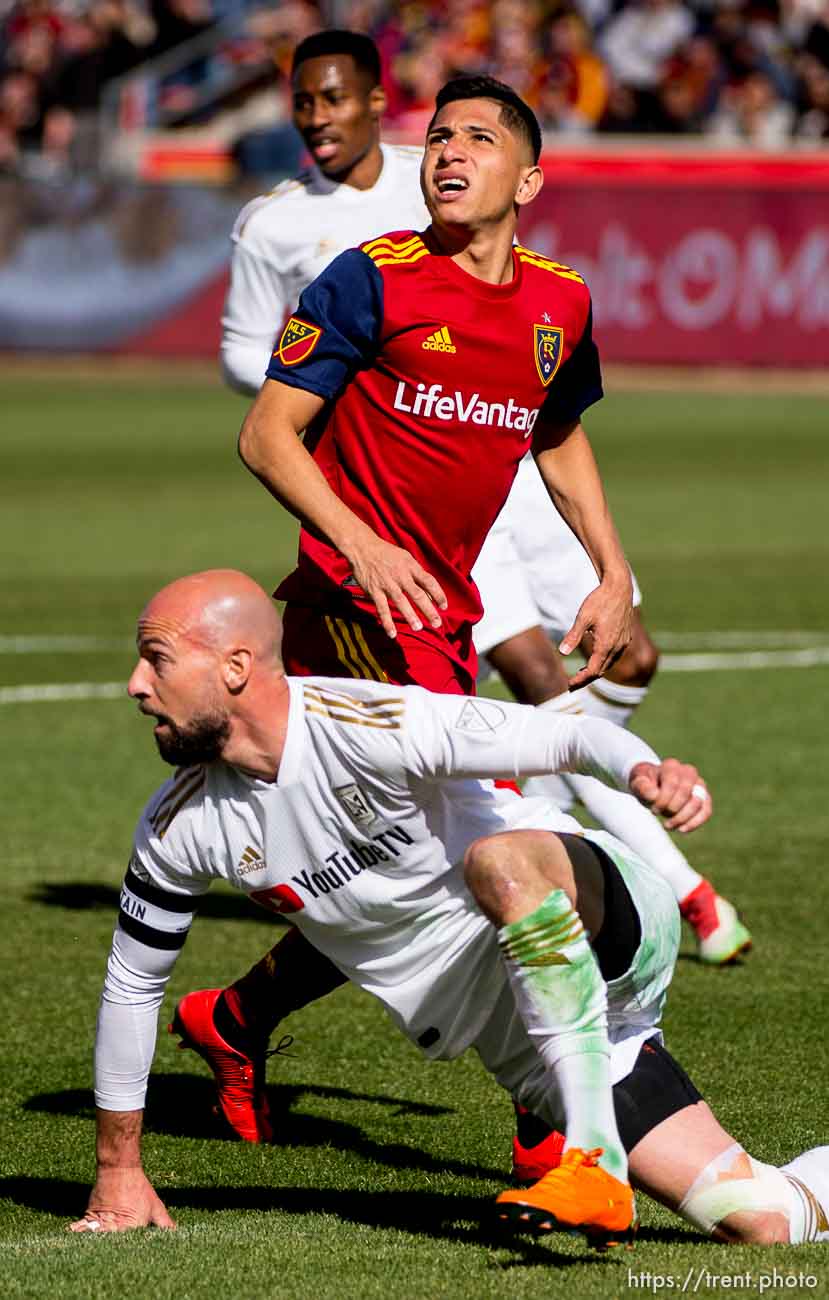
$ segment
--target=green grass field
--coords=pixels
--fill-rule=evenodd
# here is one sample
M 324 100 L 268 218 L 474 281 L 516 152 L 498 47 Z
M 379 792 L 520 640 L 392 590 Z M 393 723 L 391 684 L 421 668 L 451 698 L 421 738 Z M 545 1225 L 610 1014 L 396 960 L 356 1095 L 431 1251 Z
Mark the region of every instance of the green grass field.
M 426 1065 L 367 998 L 347 987 L 285 1023 L 295 1039 L 290 1056 L 272 1060 L 268 1074 L 283 1141 L 258 1149 L 226 1141 L 210 1127 L 210 1090 L 203 1064 L 161 1033 L 151 1082 L 145 1155 L 148 1172 L 180 1225 L 177 1233 L 144 1232 L 122 1237 L 70 1237 L 64 1224 L 82 1212 L 93 1168 L 91 1049 L 100 983 L 134 822 L 146 797 L 164 776 L 147 724 L 125 698 L 10 703 L 9 687 L 126 681 L 136 614 L 153 590 L 186 570 L 235 565 L 270 584 L 292 563 L 296 530 L 235 458 L 235 436 L 245 405 L 213 384 L 143 377 L 88 380 L 45 371 L 4 377 L 2 626 L 0 632 L 3 821 L 2 966 L 5 1040 L 0 1095 L 0 1289 L 5 1297 L 312 1297 L 316 1300 L 480 1300 L 484 1297 L 625 1297 L 679 1289 L 692 1268 L 698 1294 L 763 1293 L 829 1295 L 827 1247 L 727 1248 L 713 1244 L 641 1197 L 642 1232 L 634 1251 L 595 1256 L 568 1238 L 502 1238 L 489 1227 L 490 1201 L 508 1177 L 511 1106 L 470 1055 L 453 1064 Z M 667 1040 L 724 1122 L 759 1157 L 774 1163 L 829 1139 L 826 945 L 827 883 L 826 712 L 829 666 L 793 667 L 774 653 L 829 645 L 827 619 L 826 404 L 818 397 L 688 393 L 611 395 L 588 421 L 623 536 L 646 593 L 647 622 L 675 652 L 727 652 L 728 664 L 713 671 L 665 671 L 639 716 L 638 728 L 659 748 L 694 758 L 716 794 L 716 817 L 687 847 L 693 862 L 742 906 L 757 945 L 746 964 L 719 972 L 699 967 L 685 941 L 667 1014 Z M 230 891 L 211 894 L 176 969 L 162 1015 L 190 988 L 225 983 L 265 951 L 275 936 L 272 922 Z M 768 667 L 734 671 L 734 656 L 759 644 L 772 655 Z

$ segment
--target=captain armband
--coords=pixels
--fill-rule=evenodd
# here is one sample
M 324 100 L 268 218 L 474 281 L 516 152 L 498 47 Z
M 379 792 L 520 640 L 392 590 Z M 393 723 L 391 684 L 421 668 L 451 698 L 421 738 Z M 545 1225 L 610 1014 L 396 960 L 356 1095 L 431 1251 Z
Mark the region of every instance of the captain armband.
M 195 914 L 197 899 L 192 896 L 173 894 L 137 876 L 131 864 L 126 873 L 120 895 L 119 926 L 124 933 L 134 940 L 150 948 L 168 951 L 177 951 L 183 946 Z

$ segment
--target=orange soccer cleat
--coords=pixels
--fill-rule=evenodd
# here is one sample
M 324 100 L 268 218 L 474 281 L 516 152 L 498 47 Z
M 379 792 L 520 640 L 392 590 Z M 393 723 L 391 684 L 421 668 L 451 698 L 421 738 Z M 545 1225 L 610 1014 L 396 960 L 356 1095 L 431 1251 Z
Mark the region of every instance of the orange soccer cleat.
M 583 1234 L 590 1244 L 600 1249 L 632 1241 L 638 1226 L 633 1192 L 629 1184 L 616 1178 L 597 1164 L 602 1148 L 586 1152 L 578 1147 L 564 1151 L 560 1165 L 548 1172 L 530 1188 L 506 1190 L 496 1198 L 496 1212 L 501 1220 L 543 1231 L 558 1231 Z
M 268 1102 L 264 1087 L 266 1057 L 269 1053 L 265 1042 L 251 1052 L 242 1052 L 230 1046 L 215 1028 L 213 1013 L 221 989 L 206 989 L 188 993 L 178 1003 L 168 1032 L 181 1035 L 180 1048 L 190 1048 L 203 1058 L 213 1073 L 218 1095 L 219 1110 L 228 1124 L 239 1138 L 252 1143 L 269 1142 L 274 1138 Z

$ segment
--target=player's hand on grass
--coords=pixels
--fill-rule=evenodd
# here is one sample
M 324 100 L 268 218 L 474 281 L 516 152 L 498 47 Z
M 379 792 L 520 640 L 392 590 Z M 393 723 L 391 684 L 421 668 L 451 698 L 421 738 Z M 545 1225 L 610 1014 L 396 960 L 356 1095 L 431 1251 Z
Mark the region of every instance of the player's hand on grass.
M 397 635 L 391 607 L 396 608 L 413 630 L 419 631 L 425 622 L 435 628 L 440 627 L 442 621 L 439 611 L 446 609 L 448 602 L 440 584 L 415 559 L 408 551 L 384 540 L 369 530 L 349 556 L 356 582 L 375 603 L 382 626 L 391 639 Z
M 603 583 L 586 597 L 579 609 L 574 623 L 559 645 L 560 652 L 566 656 L 586 640 L 590 651 L 586 665 L 568 680 L 568 689 L 572 691 L 589 684 L 607 671 L 629 643 L 632 633 L 632 588 L 629 580 L 619 583 Z
M 654 813 L 661 816 L 667 829 L 686 833 L 695 829 L 708 820 L 712 812 L 711 796 L 694 765 L 685 764 L 674 758 L 668 758 L 658 765 L 646 762 L 637 763 L 631 771 L 629 781 L 631 792 Z
M 165 1229 L 176 1229 L 175 1224 L 141 1168 L 100 1168 L 83 1218 L 69 1225 L 69 1230 L 75 1232 L 122 1232 L 144 1227 L 153 1226 Z

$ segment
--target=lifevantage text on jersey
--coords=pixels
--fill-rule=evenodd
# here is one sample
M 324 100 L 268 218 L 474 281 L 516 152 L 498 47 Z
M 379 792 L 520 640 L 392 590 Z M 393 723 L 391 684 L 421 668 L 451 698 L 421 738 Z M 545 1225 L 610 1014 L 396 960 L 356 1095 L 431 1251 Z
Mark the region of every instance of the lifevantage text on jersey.
M 477 391 L 469 397 L 456 389 L 452 394 L 443 394 L 443 384 L 433 384 L 427 389 L 424 383 L 418 383 L 414 391 L 406 381 L 398 381 L 394 402 L 395 409 L 418 416 L 446 421 L 473 422 L 479 425 L 497 426 L 524 431 L 527 436 L 532 432 L 540 408 L 528 408 L 520 405 L 511 397 L 504 403 L 483 401 Z

